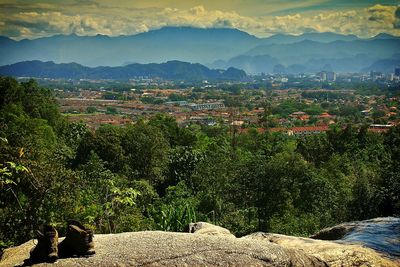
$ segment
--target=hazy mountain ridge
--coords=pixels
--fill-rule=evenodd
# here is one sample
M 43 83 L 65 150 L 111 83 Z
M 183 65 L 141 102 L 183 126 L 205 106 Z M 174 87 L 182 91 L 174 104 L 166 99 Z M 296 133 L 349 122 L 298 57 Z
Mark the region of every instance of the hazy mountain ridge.
M 292 43 L 299 42 L 306 40 L 324 43 L 327 43 L 340 40 L 343 41 L 350 41 L 359 40 L 358 36 L 352 35 L 344 35 L 328 32 L 323 33 L 319 33 L 315 32 L 316 33 L 306 33 L 299 35 L 277 34 L 262 40 L 262 44 L 288 44 Z
M 50 78 L 79 79 L 128 79 L 140 77 L 157 78 L 176 80 L 191 80 L 195 81 L 202 80 L 240 80 L 246 77 L 246 73 L 241 70 L 233 68 L 229 68 L 225 70 L 210 69 L 200 64 L 195 64 L 178 61 L 170 61 L 159 64 L 155 63 L 147 64 L 138 64 L 138 63 L 115 67 L 97 67 L 93 68 L 80 65 L 76 63 L 67 63 L 57 64 L 51 61 L 45 62 L 37 61 L 26 61 L 0 67 L 0 75 L 6 76 L 27 77 Z
M 367 67 L 363 69 L 364 72 L 375 71 L 377 71 L 385 73 L 392 73 L 394 68 L 396 67 L 400 67 L 400 59 L 397 59 L 393 57 L 393 58 L 388 59 L 384 59 L 376 61 L 374 63 Z
M 372 57 L 388 57 L 399 51 L 400 45 L 400 39 L 373 39 L 371 40 L 339 41 L 324 43 L 308 40 L 303 40 L 299 42 L 287 44 L 276 44 L 257 46 L 246 53 L 246 55 L 253 55 L 251 56 L 260 55 L 271 54 L 277 57 L 287 58 L 299 56 L 299 50 L 303 56 L 310 56 L 317 55 L 325 57 L 345 56 L 363 53 L 368 53 Z
M 202 29 L 187 27 L 169 27 L 130 36 L 111 37 L 100 35 L 93 36 L 59 35 L 31 40 L 22 40 L 18 42 L 1 44 L 0 57 L 0 65 L 9 64 L 29 60 L 53 61 L 57 63 L 74 62 L 93 67 L 102 65 L 111 66 L 118 66 L 128 61 L 143 63 L 160 63 L 171 60 L 176 60 L 201 63 L 210 62 L 220 58 L 227 59 L 258 45 L 259 39 L 242 31 L 231 29 Z
M 285 66 L 288 71 L 314 71 L 319 69 L 309 63 L 315 61 L 332 60 L 331 64 L 334 71 L 349 71 L 356 72 L 367 68 L 377 61 L 391 58 L 392 54 L 400 50 L 400 38 L 385 34 L 380 34 L 370 39 L 361 39 L 354 35 L 343 35 L 332 33 L 306 33 L 298 36 L 292 35 L 279 34 L 266 38 L 259 38 L 237 29 L 217 28 L 167 27 L 135 35 L 111 37 L 104 35 L 87 36 L 67 35 L 58 35 L 31 40 L 15 41 L 6 37 L 0 37 L 0 65 L 10 64 L 30 60 L 53 61 L 57 63 L 74 62 L 90 67 L 105 66 L 121 66 L 127 62 L 148 63 L 160 63 L 173 60 L 204 64 L 211 68 L 227 68 L 232 67 L 243 69 L 249 73 L 272 72 L 275 65 L 281 64 Z M 360 54 L 369 55 L 365 59 L 359 58 Z
M 211 67 L 225 68 L 230 66 L 242 69 L 249 73 L 273 72 L 274 66 L 278 64 L 283 64 L 290 73 L 303 72 L 314 72 L 321 71 L 326 64 L 331 65 L 333 71 L 342 72 L 358 72 L 366 70 L 376 62 L 390 59 L 400 50 L 400 39 L 393 38 L 389 39 L 379 38 L 375 39 L 348 41 L 336 41 L 327 43 L 305 40 L 296 43 L 263 45 L 255 47 L 244 54 L 233 58 L 227 61 L 219 61 L 209 65 Z M 388 65 L 384 68 L 384 72 L 393 72 L 394 67 L 397 66 L 396 61 L 389 61 L 393 64 Z M 257 65 L 256 63 L 269 56 L 269 61 Z M 298 71 L 290 71 L 294 65 L 301 66 L 301 68 L 297 68 Z

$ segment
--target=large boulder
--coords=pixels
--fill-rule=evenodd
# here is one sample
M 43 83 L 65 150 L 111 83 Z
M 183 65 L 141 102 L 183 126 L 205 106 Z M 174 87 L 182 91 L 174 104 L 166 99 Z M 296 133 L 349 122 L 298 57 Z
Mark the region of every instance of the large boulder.
M 306 238 L 289 236 L 276 234 L 264 233 L 259 232 L 241 238 L 241 239 L 264 240 L 276 244 L 287 249 L 295 249 L 303 252 L 308 255 L 317 257 L 327 263 L 327 265 L 332 267 L 351 266 L 399 266 L 400 262 L 396 262 L 385 257 L 374 250 L 355 244 L 343 244 L 331 241 L 317 240 Z
M 341 243 L 350 244 L 360 244 L 366 247 L 372 248 L 374 250 L 388 255 L 394 258 L 400 258 L 400 218 L 392 217 L 382 217 L 366 220 L 342 223 L 336 226 L 324 229 L 313 235 L 311 238 L 325 240 L 336 240 Z
M 135 232 L 115 234 L 100 234 L 95 236 L 96 255 L 88 258 L 76 258 L 60 259 L 54 264 L 39 264 L 34 266 L 152 266 L 312 266 L 327 266 L 322 260 L 295 249 L 287 249 L 271 242 L 247 239 L 240 239 L 216 235 L 166 232 L 154 231 L 146 231 L 142 232 Z M 32 240 L 23 245 L 5 250 L 3 257 L 0 262 L 0 266 L 15 266 L 22 263 L 24 259 L 29 258 L 29 250 L 35 245 Z
M 341 239 L 356 228 L 359 222 L 346 222 L 348 223 L 344 223 L 331 227 L 322 229 L 310 237 L 310 238 L 324 240 L 339 240 Z
M 36 266 L 166 266 L 300 266 L 390 266 L 399 266 L 399 263 L 386 258 L 374 250 L 357 245 L 341 244 L 334 242 L 287 236 L 275 234 L 257 233 L 240 238 L 234 237 L 227 229 L 207 223 L 201 222 L 188 225 L 188 233 L 178 233 L 155 231 L 134 232 L 115 234 L 99 234 L 94 237 L 96 254 L 88 258 L 75 258 L 59 259 L 56 263 L 50 264 L 43 263 Z M 6 249 L 0 262 L 0 266 L 19 266 L 29 257 L 29 252 L 34 246 L 36 242 L 32 240 L 17 247 Z
M 208 235 L 220 236 L 231 237 L 235 238 L 235 237 L 228 229 L 205 222 L 198 222 L 194 223 L 190 223 L 188 226 L 188 232 L 190 233 Z

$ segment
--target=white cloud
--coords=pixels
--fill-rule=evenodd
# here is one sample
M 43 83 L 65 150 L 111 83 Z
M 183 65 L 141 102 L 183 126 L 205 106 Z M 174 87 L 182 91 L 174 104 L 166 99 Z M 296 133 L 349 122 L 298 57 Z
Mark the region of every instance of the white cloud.
M 400 36 L 400 6 L 391 6 L 377 5 L 361 9 L 330 12 L 320 12 L 316 14 L 305 13 L 280 16 L 258 17 L 243 16 L 234 11 L 207 10 L 201 5 L 186 9 L 170 8 L 161 8 L 123 9 L 115 7 L 105 9 L 101 7 L 92 8 L 85 12 L 79 12 L 68 10 L 56 10 L 54 6 L 46 6 L 39 11 L 13 9 L 13 12 L 5 14 L 0 12 L 0 34 L 18 39 L 25 38 L 34 38 L 57 34 L 68 34 L 75 33 L 81 35 L 93 35 L 97 34 L 116 35 L 125 35 L 134 34 L 165 26 L 174 26 L 219 27 L 237 28 L 259 36 L 267 36 L 278 32 L 296 34 L 310 31 L 343 33 L 344 34 L 355 34 L 362 37 L 369 37 L 384 32 Z
M 393 24 L 394 28 L 396 29 L 400 29 L 400 6 L 398 6 L 395 12 L 395 20 Z
M 352 10 L 332 12 L 322 12 L 319 14 L 312 16 L 301 14 L 282 16 L 275 17 L 270 21 L 266 20 L 265 24 L 273 31 L 281 31 L 294 34 L 300 34 L 306 29 L 314 30 L 320 32 L 334 32 L 344 34 L 354 34 L 363 37 L 370 37 L 382 32 L 389 33 L 395 35 L 400 35 L 400 30 L 394 27 L 395 21 L 395 13 L 398 7 L 394 6 L 388 6 L 376 5 L 368 8 L 357 10 Z

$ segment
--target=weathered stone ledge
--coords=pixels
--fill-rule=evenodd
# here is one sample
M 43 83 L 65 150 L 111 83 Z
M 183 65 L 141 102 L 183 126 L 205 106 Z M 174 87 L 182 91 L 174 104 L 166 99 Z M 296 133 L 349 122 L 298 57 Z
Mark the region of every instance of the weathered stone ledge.
M 236 238 L 226 229 L 205 223 L 190 226 L 191 233 L 178 233 L 155 231 L 134 232 L 115 234 L 101 234 L 95 235 L 96 253 L 93 257 L 60 259 L 53 264 L 43 263 L 34 266 L 399 266 L 399 263 L 386 258 L 373 250 L 356 245 L 339 244 L 334 242 L 287 236 L 275 234 L 256 233 L 240 238 Z M 19 246 L 5 250 L 0 266 L 14 266 L 21 265 L 24 259 L 28 258 L 30 249 L 35 246 L 32 240 Z

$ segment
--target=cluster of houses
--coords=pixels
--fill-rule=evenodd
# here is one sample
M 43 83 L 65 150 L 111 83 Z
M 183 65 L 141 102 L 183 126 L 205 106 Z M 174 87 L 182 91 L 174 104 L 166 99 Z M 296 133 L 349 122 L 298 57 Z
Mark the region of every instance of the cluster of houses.
M 79 113 L 77 117 L 71 116 L 70 120 L 82 120 L 89 124 L 98 125 L 102 123 L 121 125 L 134 122 L 138 118 L 148 118 L 158 113 L 165 113 L 175 117 L 177 122 L 184 127 L 191 123 L 213 126 L 217 124 L 223 124 L 238 128 L 242 132 L 247 131 L 246 127 L 262 127 L 267 124 L 262 123 L 261 118 L 267 114 L 261 106 L 266 96 L 246 96 L 246 101 L 253 104 L 253 108 L 243 109 L 227 107 L 222 100 L 224 92 L 213 95 L 213 100 L 208 95 L 194 98 L 193 102 L 177 99 L 184 99 L 191 90 L 167 89 L 159 89 L 145 90 L 137 92 L 133 88 L 131 91 L 124 93 L 125 100 L 104 99 L 100 92 L 81 91 L 79 96 L 67 95 L 59 99 L 62 113 Z M 273 116 L 272 121 L 267 130 L 272 132 L 284 132 L 290 135 L 300 135 L 317 134 L 326 132 L 331 124 L 335 124 L 341 118 L 326 112 L 316 115 L 310 115 L 303 111 L 297 111 L 285 116 Z M 377 132 L 386 132 L 396 121 L 391 124 L 393 117 L 399 118 L 397 108 L 389 103 L 398 101 L 397 98 L 385 99 L 380 96 L 360 97 L 349 99 L 345 98 L 336 100 L 338 105 L 349 105 L 366 107 L 361 113 L 367 119 L 378 111 L 383 111 L 388 120 L 378 121 L 382 124 L 376 124 L 370 127 L 370 131 Z M 301 92 L 295 91 L 293 95 L 287 90 L 275 90 L 271 99 L 272 103 L 276 105 L 289 99 L 298 99 L 307 104 L 315 104 L 316 99 L 301 99 Z M 151 97 L 164 100 L 161 104 L 151 104 L 140 100 Z M 110 106 L 117 110 L 117 115 L 104 114 Z M 88 106 L 96 108 L 96 112 L 92 114 L 85 114 Z M 179 101 L 165 101 L 175 98 Z M 257 131 L 267 131 L 262 128 L 258 128 Z
M 319 134 L 327 132 L 330 128 L 329 126 L 326 125 L 322 126 L 312 126 L 292 127 L 286 128 L 282 127 L 266 128 L 256 128 L 257 133 L 266 133 L 264 132 L 277 133 L 275 132 L 285 133 L 290 136 L 302 136 L 315 134 Z M 368 131 L 378 133 L 384 133 L 388 131 L 393 125 L 387 125 L 371 124 L 368 129 Z M 250 128 L 242 128 L 244 129 L 239 129 L 239 133 L 245 133 L 249 132 Z

